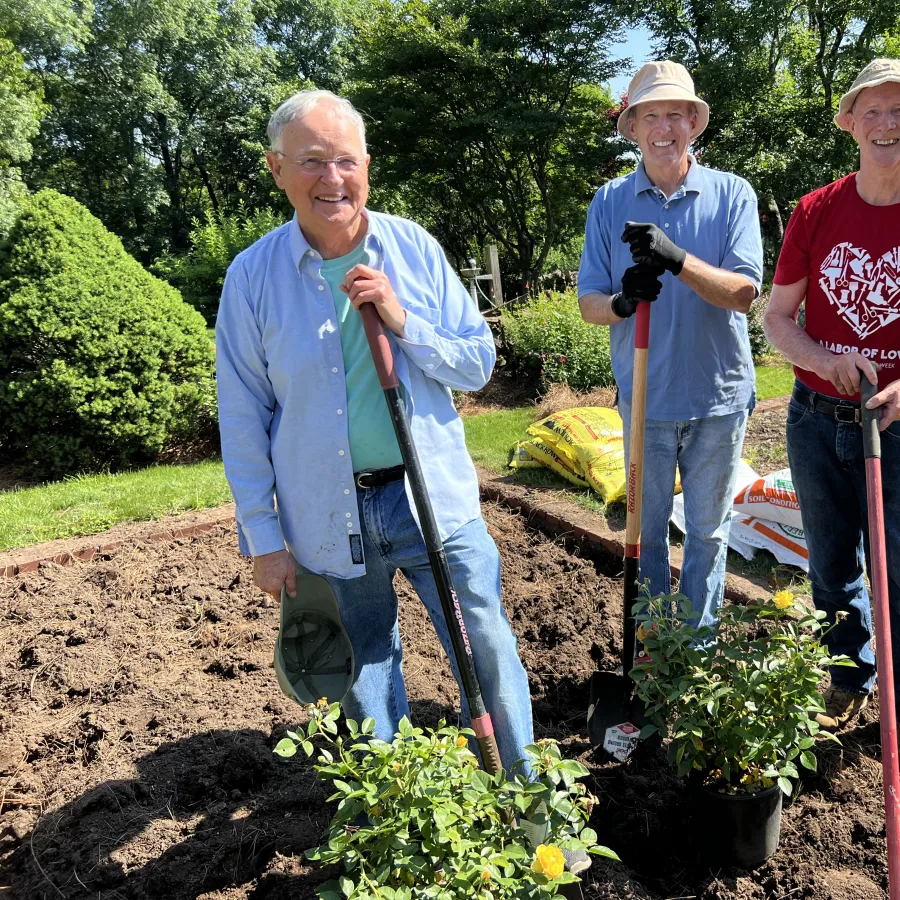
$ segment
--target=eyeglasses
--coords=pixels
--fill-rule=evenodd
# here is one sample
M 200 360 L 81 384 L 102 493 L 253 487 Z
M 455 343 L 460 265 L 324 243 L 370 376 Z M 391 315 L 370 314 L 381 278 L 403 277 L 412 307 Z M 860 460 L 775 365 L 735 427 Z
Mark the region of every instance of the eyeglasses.
M 290 159 L 289 161 L 300 168 L 302 172 L 309 174 L 322 174 L 328 169 L 329 165 L 333 163 L 341 174 L 353 174 L 362 165 L 363 161 L 352 157 L 341 157 L 333 159 L 326 159 L 312 157 L 300 159 Z M 275 151 L 277 155 L 287 158 L 283 152 Z

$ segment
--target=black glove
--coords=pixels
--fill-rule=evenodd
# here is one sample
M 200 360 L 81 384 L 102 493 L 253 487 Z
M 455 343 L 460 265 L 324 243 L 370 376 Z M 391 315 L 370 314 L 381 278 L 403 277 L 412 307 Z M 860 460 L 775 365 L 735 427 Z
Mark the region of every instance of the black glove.
M 622 237 L 622 241 L 630 245 L 633 260 L 637 263 L 650 263 L 659 266 L 677 276 L 682 270 L 687 253 L 671 241 L 658 226 L 647 223 L 626 222 Z
M 656 301 L 662 287 L 659 277 L 665 270 L 661 267 L 656 265 L 640 263 L 629 267 L 624 273 L 622 279 L 622 291 L 612 296 L 611 309 L 614 314 L 620 318 L 627 318 L 635 313 L 638 301 Z

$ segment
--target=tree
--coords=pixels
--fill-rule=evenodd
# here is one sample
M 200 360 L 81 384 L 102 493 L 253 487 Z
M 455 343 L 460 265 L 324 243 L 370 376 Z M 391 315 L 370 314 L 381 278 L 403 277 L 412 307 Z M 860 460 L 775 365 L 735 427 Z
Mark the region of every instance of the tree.
M 611 139 L 606 116 L 613 103 L 608 91 L 598 86 L 618 69 L 608 58 L 607 47 L 617 34 L 617 17 L 610 6 L 588 0 L 443 0 L 379 0 L 356 30 L 356 55 L 351 71 L 353 100 L 368 119 L 373 161 L 373 199 L 393 211 L 411 215 L 431 229 L 460 263 L 489 238 L 498 243 L 505 268 L 515 273 L 521 285 L 535 280 L 552 248 L 583 230 L 586 207 L 597 185 L 615 173 L 620 145 Z
M 641 16 L 653 32 L 655 53 L 682 61 L 692 72 L 699 91 L 711 106 L 711 125 L 696 144 L 704 162 L 746 176 L 759 193 L 764 231 L 768 233 L 769 263 L 773 262 L 783 231 L 783 221 L 801 195 L 852 170 L 856 159 L 854 142 L 835 128 L 832 119 L 839 97 L 860 70 L 883 46 L 885 32 L 896 25 L 900 11 L 899 0 L 885 0 L 874 5 L 860 0 L 680 0 L 649 0 Z
M 29 177 L 37 185 L 51 185 L 84 202 L 141 257 L 149 261 L 165 249 L 185 249 L 192 219 L 208 211 L 225 212 L 235 208 L 240 197 L 250 206 L 268 201 L 269 181 L 261 176 L 262 143 L 267 117 L 284 92 L 275 73 L 275 53 L 260 42 L 252 0 L 98 0 L 90 26 L 91 40 L 84 48 L 65 53 L 43 72 L 46 93 L 53 110 L 46 120 Z

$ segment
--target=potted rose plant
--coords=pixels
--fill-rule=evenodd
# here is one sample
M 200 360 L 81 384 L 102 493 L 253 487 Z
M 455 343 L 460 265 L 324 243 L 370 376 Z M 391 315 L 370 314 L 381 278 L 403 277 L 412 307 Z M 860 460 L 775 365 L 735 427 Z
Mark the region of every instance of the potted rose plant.
M 779 591 L 767 602 L 746 605 L 726 604 L 720 608 L 715 628 L 695 628 L 685 623 L 692 613 L 690 601 L 682 595 L 641 596 L 635 608 L 639 639 L 643 642 L 648 658 L 632 670 L 637 695 L 644 701 L 651 724 L 641 732 L 645 738 L 658 731 L 668 740 L 668 759 L 681 775 L 691 775 L 698 789 L 694 797 L 703 831 L 703 846 L 715 864 L 752 868 L 776 851 L 779 839 L 782 797 L 792 793 L 792 779 L 799 778 L 799 767 L 816 770 L 816 759 L 813 750 L 817 737 L 837 739 L 820 730 L 814 717 L 823 707 L 818 688 L 829 665 L 854 665 L 844 657 L 831 657 L 822 643 L 824 613 L 807 611 L 789 591 Z
M 346 735 L 339 725 L 340 705 L 320 702 L 303 733 L 291 732 L 276 745 L 275 752 L 285 758 L 300 750 L 312 757 L 318 742 L 317 776 L 332 783 L 337 804 L 326 842 L 305 854 L 312 860 L 339 866 L 339 879 L 323 884 L 317 891 L 322 900 L 535 900 L 555 896 L 562 886 L 580 880 L 564 868 L 563 850 L 579 850 L 616 859 L 614 852 L 597 845 L 596 833 L 586 826 L 595 799 L 578 780 L 588 772 L 578 761 L 563 759 L 556 741 L 544 740 L 526 748 L 532 775 L 483 772 L 468 744 L 475 732 L 442 724 L 436 729 L 415 728 L 404 718 L 391 744 L 371 737 L 374 721 L 345 721 Z M 539 832 L 541 842 L 535 847 L 534 832 Z

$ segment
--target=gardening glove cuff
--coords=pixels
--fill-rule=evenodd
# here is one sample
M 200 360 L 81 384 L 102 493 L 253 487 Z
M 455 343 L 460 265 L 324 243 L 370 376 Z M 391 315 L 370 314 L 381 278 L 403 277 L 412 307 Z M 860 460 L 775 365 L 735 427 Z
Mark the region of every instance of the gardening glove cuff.
M 659 266 L 677 276 L 682 270 L 686 257 L 686 252 L 669 239 L 659 227 L 650 223 L 637 223 L 628 221 L 622 233 L 622 241 L 629 244 L 633 260 L 637 263 L 648 263 Z
M 612 296 L 610 306 L 612 312 L 620 319 L 626 319 L 633 315 L 636 311 L 638 301 L 628 297 L 622 292 L 618 292 Z

